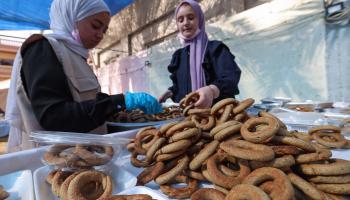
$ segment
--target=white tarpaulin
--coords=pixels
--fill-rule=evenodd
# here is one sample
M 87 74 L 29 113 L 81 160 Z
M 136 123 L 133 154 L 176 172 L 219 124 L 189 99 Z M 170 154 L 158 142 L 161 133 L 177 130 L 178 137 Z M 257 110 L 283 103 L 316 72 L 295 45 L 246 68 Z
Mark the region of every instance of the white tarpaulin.
M 350 102 L 350 36 L 350 26 L 349 24 L 345 27 L 333 27 L 331 26 L 326 29 L 327 36 L 326 40 L 327 44 L 326 53 L 327 51 L 327 60 L 326 71 L 328 83 L 328 87 L 330 100 L 333 100 Z
M 145 66 L 146 57 L 145 53 L 140 53 L 135 56 L 132 56 L 119 59 L 117 62 L 114 62 L 102 68 L 98 69 L 97 75 L 100 83 L 102 92 L 110 94 L 125 93 L 126 91 L 130 91 L 134 92 L 139 91 L 144 91 L 149 92 L 149 80 L 147 70 L 147 66 Z
M 324 100 L 328 98 L 327 87 L 327 78 L 325 72 L 326 61 L 325 50 L 326 46 L 325 39 L 324 12 L 322 0 L 305 0 L 301 1 L 291 0 L 278 0 L 257 7 L 237 15 L 227 20 L 223 23 L 217 23 L 212 25 L 212 35 L 214 38 L 221 37 L 235 55 L 238 63 L 242 70 L 242 75 L 239 87 L 241 92 L 240 97 L 244 98 L 249 97 L 253 97 L 259 99 L 270 96 L 280 96 L 289 97 L 299 100 L 311 99 L 316 100 Z

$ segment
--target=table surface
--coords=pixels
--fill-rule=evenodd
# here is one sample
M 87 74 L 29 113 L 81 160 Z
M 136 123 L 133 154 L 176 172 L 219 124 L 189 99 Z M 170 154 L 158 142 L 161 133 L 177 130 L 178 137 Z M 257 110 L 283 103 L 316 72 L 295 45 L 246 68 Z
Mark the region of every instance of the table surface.
M 22 170 L 31 170 L 32 173 L 40 167 L 44 166 L 41 159 L 46 148 L 46 147 L 37 148 L 13 153 L 8 153 L 0 156 L 0 176 L 10 173 Z M 123 153 L 119 157 L 117 164 L 122 167 L 131 173 L 135 176 L 139 173 L 141 169 L 133 167 L 130 163 L 130 155 L 131 154 L 127 153 L 123 155 Z M 120 137 L 127 138 L 131 138 L 135 136 L 137 130 L 132 130 L 130 131 L 110 134 L 104 136 L 115 138 Z M 332 158 L 340 158 L 350 160 L 350 153 L 349 155 L 350 149 L 344 150 L 332 150 L 333 154 Z M 350 139 L 348 135 L 346 139 Z M 156 190 L 159 188 L 151 188 Z

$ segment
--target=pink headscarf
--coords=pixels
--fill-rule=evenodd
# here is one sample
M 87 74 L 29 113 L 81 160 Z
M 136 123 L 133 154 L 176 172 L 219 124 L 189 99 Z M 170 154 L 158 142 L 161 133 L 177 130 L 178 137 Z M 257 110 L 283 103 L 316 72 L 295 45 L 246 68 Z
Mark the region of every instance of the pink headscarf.
M 204 71 L 202 65 L 207 47 L 208 39 L 207 35 L 205 31 L 205 21 L 203 12 L 200 6 L 196 1 L 192 0 L 182 0 L 175 10 L 175 19 L 179 10 L 179 9 L 184 3 L 188 3 L 192 8 L 196 14 L 198 18 L 199 25 L 198 29 L 194 35 L 190 38 L 185 38 L 180 32 L 178 35 L 182 44 L 185 46 L 190 45 L 190 70 L 191 80 L 192 92 L 202 87 L 206 86 Z

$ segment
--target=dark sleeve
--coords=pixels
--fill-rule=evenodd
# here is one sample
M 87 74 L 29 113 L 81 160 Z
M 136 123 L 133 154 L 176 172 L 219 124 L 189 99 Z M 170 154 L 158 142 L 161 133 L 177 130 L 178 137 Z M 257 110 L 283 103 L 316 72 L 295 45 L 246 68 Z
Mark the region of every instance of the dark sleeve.
M 177 80 L 176 71 L 178 70 L 179 66 L 179 62 L 178 60 L 181 48 L 172 55 L 172 58 L 170 64 L 168 66 L 168 70 L 170 73 L 170 78 L 172 82 L 172 86 L 167 89 L 169 90 L 173 93 L 172 100 L 175 101 L 174 97 L 177 95 L 178 91 L 178 84 Z
M 123 94 L 115 95 L 109 95 L 102 93 L 98 93 L 95 99 L 81 102 L 75 102 L 70 92 L 66 76 L 62 66 L 48 41 L 44 39 L 30 45 L 22 52 L 23 62 L 21 73 L 21 77 L 27 94 L 32 106 L 35 115 L 38 121 L 43 128 L 50 131 L 87 132 L 96 128 L 104 123 L 109 116 L 125 107 L 124 98 Z
M 216 41 L 214 44 L 209 53 L 211 58 L 211 61 L 215 70 L 217 77 L 212 84 L 216 85 L 220 91 L 220 99 L 231 97 L 233 97 L 238 94 L 239 94 L 238 85 L 240 79 L 241 71 L 237 64 L 236 64 L 234 55 L 232 54 L 227 46 L 221 42 Z

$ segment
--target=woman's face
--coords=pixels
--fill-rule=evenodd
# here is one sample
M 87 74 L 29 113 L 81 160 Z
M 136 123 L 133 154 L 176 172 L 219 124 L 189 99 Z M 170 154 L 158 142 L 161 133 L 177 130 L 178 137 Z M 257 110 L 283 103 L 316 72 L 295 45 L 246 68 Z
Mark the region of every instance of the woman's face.
M 103 38 L 105 32 L 107 31 L 109 22 L 110 21 L 110 17 L 109 13 L 105 12 L 102 12 L 85 18 L 77 22 L 77 27 L 79 31 L 79 35 L 82 43 L 85 48 L 90 49 L 96 47 L 98 44 Z
M 176 17 L 176 21 L 178 29 L 183 36 L 187 38 L 191 38 L 196 32 L 199 26 L 199 22 L 195 12 L 189 4 L 185 3 L 186 4 L 181 5 L 179 9 Z

